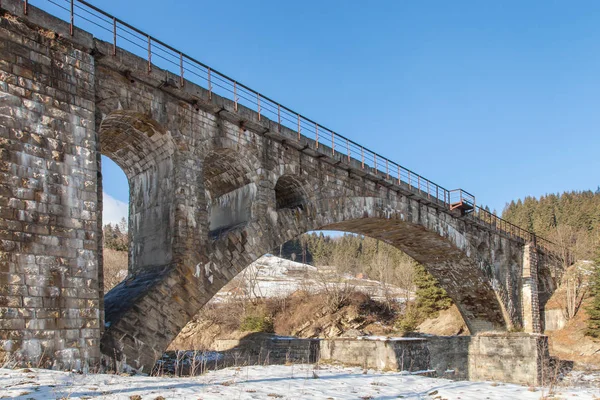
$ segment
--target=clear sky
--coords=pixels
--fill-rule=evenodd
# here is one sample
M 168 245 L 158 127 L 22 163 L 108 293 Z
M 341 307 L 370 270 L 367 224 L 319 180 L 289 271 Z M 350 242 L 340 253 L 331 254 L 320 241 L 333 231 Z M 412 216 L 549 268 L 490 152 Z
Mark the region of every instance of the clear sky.
M 268 96 L 449 189 L 460 187 L 476 195 L 479 202 L 501 211 L 507 201 L 529 195 L 539 196 L 553 191 L 596 189 L 600 182 L 600 2 L 594 1 L 368 1 L 227 1 L 89 0 L 94 4 Z M 105 191 L 117 200 L 126 201 L 128 188 L 123 175 L 105 162 Z

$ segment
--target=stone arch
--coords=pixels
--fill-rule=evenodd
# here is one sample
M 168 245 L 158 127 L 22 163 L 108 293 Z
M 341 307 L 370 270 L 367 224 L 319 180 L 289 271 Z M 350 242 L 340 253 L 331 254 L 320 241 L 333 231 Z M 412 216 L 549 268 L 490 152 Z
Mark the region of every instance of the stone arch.
M 393 218 L 367 217 L 358 219 L 350 219 L 340 222 L 323 226 L 323 230 L 335 230 L 364 235 L 380 240 L 397 248 L 404 252 L 424 266 L 438 281 L 457 305 L 471 333 L 483 331 L 506 330 L 506 322 L 504 318 L 503 305 L 499 302 L 495 292 L 485 276 L 484 271 L 480 269 L 477 260 L 472 259 L 450 241 L 434 232 L 424 229 L 419 225 Z
M 322 181 L 323 190 L 307 192 L 308 207 L 294 210 L 284 209 L 277 212 L 261 205 L 263 212 L 253 212 L 247 222 L 232 229 L 223 230 L 206 242 L 197 265 L 172 269 L 157 278 L 153 275 L 139 284 L 141 288 L 150 279 L 157 283 L 139 309 L 151 308 L 153 304 L 163 301 L 184 310 L 176 315 L 171 311 L 167 314 L 157 310 L 161 323 L 168 324 L 168 330 L 156 326 L 139 328 L 132 340 L 125 329 L 128 320 L 135 317 L 137 324 L 144 325 L 148 311 L 144 311 L 144 318 L 133 308 L 129 315 L 104 341 L 107 355 L 114 351 L 136 361 L 133 365 L 151 367 L 156 359 L 197 311 L 217 293 L 222 287 L 256 259 L 285 242 L 303 233 L 314 230 L 338 230 L 366 235 L 393 245 L 423 264 L 439 281 L 456 303 L 471 333 L 493 330 L 506 330 L 514 320 L 519 325 L 519 314 L 504 312 L 511 304 L 511 293 L 502 296 L 496 293 L 506 291 L 497 275 L 498 268 L 504 268 L 504 260 L 490 260 L 478 256 L 478 246 L 482 240 L 487 240 L 493 249 L 494 240 L 508 240 L 481 230 L 443 211 L 390 191 L 381 191 L 385 196 L 335 196 L 339 193 L 350 193 L 354 187 L 341 187 L 339 181 L 329 181 L 335 190 Z M 232 182 L 246 186 L 257 182 L 268 187 L 274 193 L 276 170 L 267 180 L 254 168 L 253 158 L 239 152 L 233 157 L 234 150 L 217 149 L 204 160 L 205 179 L 228 183 L 218 184 L 207 182 L 209 188 L 223 197 L 236 190 Z M 222 166 L 210 172 L 207 160 Z M 226 171 L 237 171 L 234 177 L 228 177 Z M 220 155 L 225 155 L 226 165 L 222 164 Z M 265 197 L 263 192 L 256 198 Z M 227 187 L 219 191 L 216 187 Z
M 170 134 L 156 121 L 152 119 L 150 115 L 135 111 L 123 110 L 117 110 L 108 114 L 100 123 L 99 134 L 101 153 L 109 157 L 123 169 L 128 177 L 135 175 L 150 168 L 155 168 L 162 160 L 170 158 L 174 153 L 174 145 Z
M 307 196 L 304 187 L 303 179 L 294 175 L 289 174 L 285 174 L 280 176 L 275 185 L 275 202 L 277 210 L 288 209 L 301 209 L 305 208 L 307 201 Z
M 217 275 L 224 259 L 233 261 L 225 272 L 233 277 L 261 255 L 302 233 L 313 230 L 335 230 L 361 234 L 381 240 L 398 248 L 425 266 L 439 281 L 457 305 L 467 325 L 472 333 L 497 330 L 505 330 L 513 325 L 519 325 L 519 315 L 512 300 L 513 293 L 502 286 L 502 277 L 506 275 L 509 261 L 504 259 L 490 260 L 488 254 L 480 255 L 478 249 L 481 240 L 491 241 L 493 235 L 476 235 L 468 226 L 445 213 L 439 213 L 433 208 L 405 198 L 348 197 L 344 198 L 316 198 L 318 194 L 311 196 L 311 207 L 291 213 L 278 213 L 274 225 L 268 229 L 269 233 L 265 235 L 265 226 L 248 225 L 240 232 L 215 241 L 215 253 L 225 257 L 209 262 Z M 240 251 L 232 247 L 232 243 L 238 243 L 244 239 L 244 250 Z M 232 279 L 223 274 L 222 280 Z M 494 246 L 492 241 L 484 247 Z
M 173 214 L 170 204 L 162 200 L 170 190 L 170 178 L 173 173 L 173 161 L 175 146 L 169 132 L 148 114 L 130 110 L 116 110 L 107 114 L 99 125 L 98 133 L 101 153 L 115 162 L 125 173 L 128 180 L 130 196 L 129 211 L 129 237 L 130 241 L 129 258 L 129 271 L 133 273 L 143 268 L 171 263 L 172 253 L 167 245 L 171 240 L 171 230 L 166 226 L 172 226 Z
M 263 215 L 253 218 L 251 223 L 226 231 L 206 243 L 205 258 L 191 270 L 173 269 L 158 277 L 153 275 L 142 283 L 152 279 L 156 286 L 140 309 L 146 309 L 166 295 L 165 301 L 172 303 L 171 296 L 184 304 L 187 310 L 174 317 L 172 311 L 163 323 L 169 323 L 169 329 L 153 328 L 136 328 L 135 337 L 122 329 L 129 326 L 124 321 L 109 337 L 103 338 L 105 355 L 115 351 L 136 361 L 133 366 L 151 368 L 156 359 L 203 304 L 207 302 L 228 282 L 255 260 L 272 249 L 303 233 L 314 230 L 337 230 L 362 234 L 381 240 L 398 248 L 424 265 L 439 281 L 456 303 L 471 333 L 493 330 L 506 330 L 515 316 L 504 312 L 503 297 L 495 293 L 505 289 L 493 285 L 495 270 L 488 261 L 477 257 L 477 245 L 487 235 L 477 236 L 476 229 L 444 212 L 401 196 L 385 198 L 363 197 L 315 198 L 321 195 L 314 193 L 309 198 L 311 206 L 301 210 L 276 213 L 276 218 Z M 136 314 L 138 323 L 143 325 L 141 313 L 134 309 L 128 319 Z M 503 260 L 494 260 L 499 265 Z M 183 301 L 188 297 L 194 301 Z
M 209 235 L 216 236 L 228 231 L 242 226 L 251 220 L 253 202 L 256 197 L 258 186 L 255 161 L 252 156 L 234 150 L 230 148 L 220 148 L 210 151 L 203 160 L 203 179 L 209 214 Z

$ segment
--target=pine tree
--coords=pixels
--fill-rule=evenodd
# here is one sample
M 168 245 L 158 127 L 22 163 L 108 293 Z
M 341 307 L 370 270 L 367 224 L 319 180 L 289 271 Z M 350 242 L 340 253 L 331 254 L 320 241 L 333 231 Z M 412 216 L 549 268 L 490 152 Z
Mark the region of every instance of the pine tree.
M 129 244 L 127 232 L 123 231 L 117 224 L 113 225 L 109 223 L 103 227 L 103 243 L 104 247 L 110 249 L 118 251 L 128 251 Z
M 592 296 L 592 301 L 587 310 L 589 318 L 587 324 L 586 335 L 600 339 L 600 256 L 596 263 L 595 269 L 592 276 L 590 278 L 590 287 Z
M 452 305 L 452 301 L 448 296 L 445 290 L 439 286 L 437 279 L 430 274 L 422 265 L 419 264 L 415 266 L 415 276 L 414 280 L 417 288 L 416 293 L 416 302 L 418 311 L 425 317 L 434 316 L 440 311 L 448 308 Z

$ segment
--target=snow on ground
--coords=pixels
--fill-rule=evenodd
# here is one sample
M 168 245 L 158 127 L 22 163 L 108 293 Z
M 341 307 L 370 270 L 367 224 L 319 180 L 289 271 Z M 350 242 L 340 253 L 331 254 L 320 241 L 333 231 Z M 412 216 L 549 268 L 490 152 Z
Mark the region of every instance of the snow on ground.
M 516 385 L 488 382 L 471 382 L 429 378 L 405 373 L 367 371 L 366 375 L 361 368 L 327 366 L 317 369 L 312 365 L 292 365 L 288 366 L 255 366 L 223 369 L 192 378 L 174 378 L 94 374 L 84 375 L 73 373 L 34 369 L 20 370 L 0 369 L 0 398 L 43 399 L 63 398 L 68 399 L 102 398 L 107 399 L 156 399 L 160 396 L 165 399 L 335 399 L 420 399 L 505 400 L 510 399 L 539 400 L 549 390 Z M 593 399 L 600 394 L 600 388 L 558 388 L 557 398 Z

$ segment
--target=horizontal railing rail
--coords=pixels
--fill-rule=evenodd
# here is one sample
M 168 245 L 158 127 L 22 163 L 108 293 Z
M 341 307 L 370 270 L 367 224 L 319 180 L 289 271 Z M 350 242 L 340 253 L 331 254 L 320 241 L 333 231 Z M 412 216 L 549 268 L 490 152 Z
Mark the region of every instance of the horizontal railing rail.
M 99 39 L 112 44 L 112 55 L 116 55 L 117 47 L 147 59 L 147 72 L 151 73 L 154 67 L 167 70 L 179 79 L 178 85 L 182 88 L 187 80 L 206 88 L 210 97 L 214 94 L 233 100 L 235 112 L 241 105 L 258 113 L 259 122 L 264 117 L 276 122 L 279 129 L 285 127 L 296 132 L 298 141 L 308 143 L 313 150 L 335 159 L 349 164 L 358 162 L 361 169 L 391 183 L 402 187 L 420 196 L 447 208 L 457 200 L 471 205 L 475 210 L 467 214 L 468 218 L 489 228 L 548 248 L 552 243 L 493 214 L 476 205 L 475 196 L 461 189 L 448 190 L 405 167 L 302 115 L 237 81 L 184 53 L 83 0 L 23 0 L 23 10 L 26 15 L 30 4 L 70 23 L 70 34 L 75 35 L 75 26 L 91 33 Z

